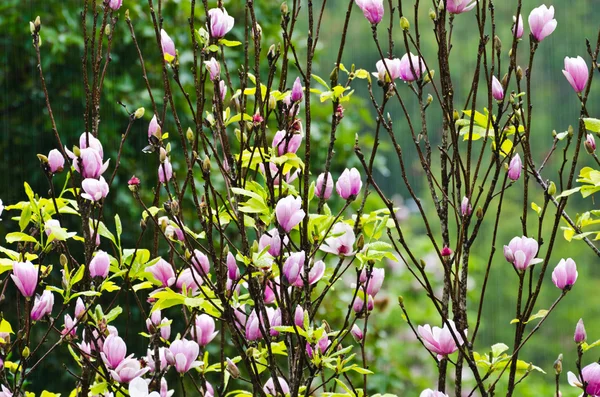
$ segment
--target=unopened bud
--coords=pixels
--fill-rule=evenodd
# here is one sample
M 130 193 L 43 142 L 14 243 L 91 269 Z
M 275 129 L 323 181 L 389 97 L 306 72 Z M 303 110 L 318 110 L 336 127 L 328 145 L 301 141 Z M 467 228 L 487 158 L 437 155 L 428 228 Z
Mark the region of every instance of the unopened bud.
M 517 66 L 516 73 L 517 79 L 520 81 L 523 77 L 523 71 L 521 67 L 519 66 Z
M 28 358 L 30 355 L 30 350 L 28 346 L 27 346 L 22 350 L 21 355 L 24 358 Z
M 460 116 L 458 111 L 456 110 L 454 110 L 453 113 L 453 117 L 454 121 L 455 121 L 459 120 Z
M 139 107 L 134 113 L 134 118 L 136 119 L 140 119 L 144 116 L 145 112 L 145 108 L 143 107 Z
M 203 172 L 207 173 L 210 172 L 211 167 L 211 163 L 209 157 L 205 157 L 202 163 L 202 166 Z
M 552 196 L 556 193 L 557 189 L 555 183 L 551 181 L 548 186 L 547 193 Z
M 287 2 L 284 1 L 281 5 L 280 8 L 280 12 L 281 10 L 282 15 L 286 16 L 289 12 L 289 8 L 288 7 Z
M 276 109 L 277 103 L 276 99 L 274 95 L 270 95 L 268 103 L 269 110 L 274 110 Z
M 497 52 L 500 52 L 502 47 L 502 43 L 499 37 L 496 35 L 494 38 L 494 45 Z
M 570 124 L 567 131 L 568 131 L 569 138 L 570 137 L 572 137 L 574 133 L 574 130 L 572 126 Z
M 60 256 L 60 263 L 62 267 L 66 266 L 68 262 L 67 259 L 66 255 L 62 254 Z
M 403 15 L 400 19 L 400 26 L 404 31 L 408 31 L 410 28 L 410 24 L 409 20 L 405 17 Z
M 505 89 L 507 87 L 508 83 L 508 74 L 505 74 L 502 80 L 502 85 Z
M 186 131 L 186 137 L 187 139 L 191 144 L 194 140 L 194 134 L 191 128 L 189 126 L 188 129 Z
M 111 25 L 108 24 L 105 26 L 104 33 L 106 36 L 110 36 L 111 32 Z
M 167 150 L 166 152 L 165 148 L 161 147 L 160 150 L 160 162 L 163 163 L 166 161 L 167 157 Z
M 423 270 L 424 268 L 425 270 L 426 264 L 425 260 L 421 259 L 419 260 L 419 264 Z
M 240 374 L 239 368 L 237 366 L 233 361 L 228 358 L 226 359 L 227 363 L 227 369 L 228 371 L 231 375 L 233 379 L 235 379 L 239 378 Z
M 177 200 L 173 200 L 171 203 L 171 213 L 175 216 L 179 215 L 180 209 L 179 204 Z
M 41 26 L 41 21 L 40 16 L 38 16 L 35 18 L 34 25 L 37 30 L 39 30 Z
M 433 21 L 435 21 L 437 17 L 437 16 L 434 10 L 430 8 L 429 13 L 429 18 Z
M 434 78 L 435 74 L 435 70 L 429 70 L 427 74 L 426 72 L 424 78 L 424 83 L 426 84 L 428 83 Z
M 35 33 L 35 29 L 36 31 L 34 23 L 31 21 L 30 20 L 29 25 L 31 34 Z
M 80 156 L 80 151 L 79 147 L 75 146 L 73 146 L 73 150 L 72 151 L 75 156 L 78 157 Z
M 445 6 L 444 8 L 444 1 L 440 1 L 438 5 L 438 11 L 440 11 L 440 12 L 444 10 Z
M 37 156 L 41 163 L 44 165 L 48 164 L 48 160 L 47 156 L 46 156 L 42 154 L 37 154 Z
M 562 370 L 562 366 L 563 356 L 561 352 L 558 357 L 553 366 L 556 374 L 559 375 L 561 374 Z
M 482 207 L 478 207 L 476 211 L 476 216 L 478 219 L 482 219 L 483 217 L 483 211 Z
M 433 96 L 430 94 L 428 94 L 427 99 L 427 100 L 426 104 L 429 105 L 431 104 L 433 100 Z
M 276 48 L 275 44 L 272 44 L 269 48 L 267 55 L 267 59 L 269 60 L 269 63 L 271 63 L 275 57 L 276 53 Z
M 359 251 L 363 249 L 364 247 L 364 236 L 365 235 L 361 234 L 358 239 L 357 244 L 357 248 Z

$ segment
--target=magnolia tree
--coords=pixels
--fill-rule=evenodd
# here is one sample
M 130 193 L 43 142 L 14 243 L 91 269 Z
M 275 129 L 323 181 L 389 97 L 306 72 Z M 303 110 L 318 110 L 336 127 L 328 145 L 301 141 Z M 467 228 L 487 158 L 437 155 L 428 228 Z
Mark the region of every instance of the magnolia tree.
M 76 142 L 66 141 L 54 116 L 52 97 L 41 66 L 43 26 L 39 17 L 30 23 L 41 85 L 57 148 L 39 157 L 49 185 L 49 194 L 36 193 L 25 183 L 26 200 L 4 208 L 20 231 L 7 234 L 1 262 L 3 292 L 11 292 L 0 324 L 1 396 L 29 396 L 33 379 L 55 354 L 70 352 L 71 396 L 155 396 L 188 395 L 283 396 L 362 396 L 389 392 L 368 381 L 372 373 L 365 349 L 376 296 L 384 284 L 385 260 L 396 260 L 410 272 L 437 312 L 427 324 L 414 324 L 410 309 L 399 299 L 405 320 L 396 325 L 413 331 L 413 344 L 421 344 L 437 368 L 437 379 L 420 396 L 492 396 L 501 379 L 510 397 L 532 371 L 540 370 L 519 353 L 578 280 L 576 261 L 551 254 L 558 238 L 577 239 L 598 255 L 595 210 L 569 216 L 567 202 L 579 190 L 585 198 L 598 190 L 598 170 L 578 165 L 587 151 L 599 166 L 593 133 L 600 133 L 600 121 L 588 116 L 587 103 L 600 45 L 587 43 L 588 55 L 565 58 L 563 74 L 575 93 L 568 99 L 582 104 L 575 128 L 551 136 L 547 146 L 530 144 L 535 125 L 531 78 L 536 52 L 557 26 L 552 5 L 528 10 L 514 0 L 514 22 L 496 19 L 492 0 L 397 1 L 346 0 L 335 66 L 328 82 L 312 73 L 326 2 L 290 0 L 269 15 L 280 23 L 280 42 L 264 43 L 253 0 L 240 6 L 235 20 L 219 1 L 188 2 L 188 26 L 166 26 L 160 0 L 149 0 L 144 7 L 151 19 L 155 42 L 153 59 L 161 58 L 162 84 L 152 88 L 134 24 L 121 0 L 82 2 L 84 116 L 85 131 Z M 156 168 L 156 177 L 146 181 L 131 176 L 127 187 L 113 184 L 117 175 L 134 173 L 119 167 L 132 126 L 144 118 L 144 107 L 131 112 L 114 160 L 105 159 L 100 111 L 102 91 L 113 48 L 122 32 L 128 32 L 139 57 L 139 83 L 147 89 L 147 107 L 152 112 L 143 159 Z M 433 280 L 399 221 L 399 210 L 378 185 L 373 168 L 383 139 L 391 141 L 400 180 L 409 193 L 443 274 L 441 282 Z M 517 287 L 513 345 L 477 346 L 491 266 L 512 266 Z M 358 86 L 366 89 L 374 113 L 372 146 L 357 136 L 353 152 L 362 167 L 343 170 L 350 154 L 333 152 L 345 106 Z M 471 89 L 465 97 L 456 95 L 451 68 L 452 28 L 470 15 L 479 43 Z M 581 320 L 575 331 L 577 363 L 555 362 L 556 395 L 565 384 L 562 365 L 572 368 L 567 381 L 588 396 L 600 396 L 600 365 L 587 355 L 586 331 Z M 380 60 L 362 69 L 341 64 L 352 13 L 363 13 Z M 477 293 L 467 295 L 471 251 L 483 228 L 491 230 L 485 274 Z M 108 220 L 103 211 L 115 190 L 129 188 L 137 206 L 141 224 L 122 224 L 118 214 Z M 145 332 L 128 336 L 128 327 L 119 327 L 125 300 L 133 300 L 145 323 Z M 408 179 L 406 151 L 415 152 L 427 188 L 420 198 Z M 503 203 L 509 190 L 518 190 L 523 209 L 519 219 L 504 216 Z M 336 287 L 352 279 L 343 315 L 331 316 Z M 191 58 L 179 59 L 180 49 L 167 33 L 179 29 L 189 34 Z M 310 128 L 318 116 L 331 127 L 327 139 L 316 143 Z M 547 310 L 537 306 L 541 290 L 554 288 L 556 300 Z M 402 125 L 394 125 L 386 109 L 396 102 L 405 115 Z M 559 173 L 548 180 L 544 169 L 551 157 L 558 157 Z M 427 112 L 437 112 L 443 127 L 433 133 L 427 123 Z M 420 48 L 423 41 L 436 42 L 437 56 L 427 59 Z M 413 146 L 401 148 L 396 139 L 398 134 L 411 134 Z M 496 241 L 501 226 L 516 235 L 511 241 Z M 510 45 L 503 47 L 496 31 L 512 31 Z M 367 212 L 367 195 L 378 202 L 378 210 Z M 426 23 L 415 18 L 424 7 L 430 8 Z M 123 235 L 134 235 L 135 246 L 123 246 Z M 410 101 L 418 105 L 417 117 L 407 109 Z M 313 161 L 318 151 L 326 153 L 324 163 Z M 183 78 L 192 81 L 193 91 L 184 89 Z M 71 231 L 64 226 L 76 219 L 79 226 Z M 127 354 L 141 345 L 147 354 Z M 325 104 L 330 115 L 314 112 Z M 541 204 L 532 203 L 532 196 L 543 197 Z M 299 28 L 306 40 L 297 41 Z M 306 17 L 306 26 L 295 22 Z

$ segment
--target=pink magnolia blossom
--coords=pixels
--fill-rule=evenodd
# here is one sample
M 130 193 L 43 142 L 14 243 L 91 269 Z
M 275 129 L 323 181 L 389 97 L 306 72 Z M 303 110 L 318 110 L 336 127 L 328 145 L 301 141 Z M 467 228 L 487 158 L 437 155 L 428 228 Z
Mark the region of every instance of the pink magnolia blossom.
M 575 283 L 578 277 L 578 273 L 576 264 L 574 260 L 570 258 L 565 259 L 561 259 L 558 264 L 555 268 L 552 274 L 552 278 L 553 282 L 557 288 L 562 289 L 570 289 Z
M 74 314 L 76 319 L 79 320 L 82 318 L 86 311 L 85 305 L 81 297 L 78 297 L 77 301 L 76 299 L 76 304 Z
M 164 287 L 170 286 L 175 283 L 176 277 L 173 268 L 170 263 L 161 258 L 155 263 L 155 264 L 147 268 L 146 267 L 146 271 L 152 274 L 157 281 Z
M 306 214 L 302 208 L 301 209 L 302 203 L 300 197 L 295 197 L 290 195 L 278 201 L 275 210 L 278 223 L 288 233 L 303 220 Z
M 513 181 L 515 181 L 519 179 L 521 175 L 522 163 L 521 159 L 518 153 L 514 155 L 509 164 L 508 173 L 508 177 Z
M 448 397 L 448 395 L 444 393 L 439 391 L 435 391 L 431 389 L 427 389 L 423 391 L 422 391 L 419 397 Z
M 339 222 L 335 224 L 330 232 L 330 237 L 326 238 L 324 242 L 320 247 L 322 251 L 341 256 L 349 256 L 353 254 L 353 248 L 355 241 L 355 235 L 352 227 L 346 223 L 342 222 Z
M 305 313 L 303 309 L 300 305 L 297 305 L 294 314 L 294 323 L 297 327 L 302 328 L 304 328 L 304 315 Z
M 581 318 L 577 323 L 574 335 L 574 339 L 575 343 L 580 344 L 586 341 L 587 337 L 587 336 L 583 320 Z
M 363 340 L 364 336 L 363 332 L 357 324 L 354 324 L 351 329 L 351 333 L 355 341 L 360 342 Z
M 29 298 L 33 296 L 35 292 L 37 285 L 38 275 L 38 271 L 34 265 L 31 262 L 28 261 L 24 262 L 13 262 L 13 273 L 11 276 L 16 286 L 24 297 Z
M 91 277 L 97 277 L 106 278 L 109 272 L 110 264 L 110 259 L 107 253 L 101 250 L 98 250 L 95 255 L 90 262 L 89 269 Z
M 176 56 L 176 52 L 175 45 L 173 41 L 164 29 L 161 29 L 161 45 L 165 61 L 169 63 L 173 61 Z
M 194 341 L 182 339 L 173 342 L 170 347 L 167 356 L 167 360 L 170 361 L 170 364 L 175 366 L 177 372 L 181 374 L 188 372 L 190 369 L 195 368 L 201 365 L 201 362 L 197 360 L 199 352 L 199 345 Z
M 300 101 L 303 97 L 303 89 L 300 78 L 298 77 L 297 77 L 294 82 L 291 93 L 290 98 L 291 102 L 296 102 Z
M 56 149 L 52 149 L 49 153 L 47 157 L 48 157 L 48 166 L 50 171 L 54 174 L 60 172 L 64 169 L 65 158 L 60 152 L 60 151 Z
M 173 171 L 172 166 L 168 158 L 159 166 L 158 171 L 158 178 L 161 183 L 166 183 L 171 179 L 173 175 Z
M 493 76 L 492 77 L 492 95 L 495 100 L 500 101 L 504 98 L 504 90 L 501 83 L 495 75 Z
M 282 273 L 285 277 L 288 282 L 293 285 L 301 276 L 300 272 L 304 268 L 305 258 L 305 251 L 299 251 L 301 252 L 292 253 L 287 259 L 284 264 L 282 269 Z
M 358 195 L 362 187 L 362 183 L 360 173 L 356 168 L 352 168 L 351 170 L 345 169 L 339 178 L 336 184 L 336 190 L 339 195 L 346 200 L 354 198 Z
M 278 390 L 279 390 L 276 385 L 272 378 L 269 378 L 263 387 L 263 391 L 268 395 L 277 396 L 278 394 Z M 290 392 L 289 387 L 287 383 L 284 378 L 278 377 L 278 382 L 284 394 L 289 394 Z
M 419 56 L 407 53 L 401 58 L 400 63 L 400 79 L 406 82 L 411 82 L 419 79 L 426 70 L 425 65 L 423 61 Z
M 113 10 L 118 10 L 122 5 L 123 0 L 109 0 L 108 3 L 109 8 L 110 8 Z
M 213 81 L 217 81 L 219 80 L 221 68 L 219 62 L 213 57 L 211 57 L 209 61 L 204 61 L 207 70 L 208 70 L 210 75 L 210 79 Z
M 13 393 L 7 387 L 3 385 L 1 385 L 1 389 L 2 391 L 0 393 L 0 397 L 13 397 Z
M 554 19 L 554 6 L 547 7 L 544 3 L 542 5 L 532 10 L 529 16 L 528 20 L 531 32 L 536 41 L 540 42 L 552 33 L 556 29 L 557 23 L 556 19 Z
M 325 183 L 325 173 L 321 173 L 318 177 L 316 182 L 315 191 L 315 195 L 320 198 L 322 198 L 326 200 L 330 198 L 333 191 L 334 184 L 333 179 L 331 174 L 328 171 L 326 181 Z
M 225 36 L 233 27 L 235 22 L 233 17 L 229 16 L 226 10 L 218 8 L 209 9 L 208 13 L 210 21 L 210 31 L 211 37 L 217 38 L 221 38 Z
M 570 385 L 575 387 L 582 388 L 584 382 L 587 384 L 585 390 L 588 395 L 593 396 L 600 396 L 600 364 L 596 363 L 593 363 L 588 365 L 582 369 L 582 381 L 572 372 L 568 372 L 568 381 Z
M 140 377 L 136 377 L 136 378 L 130 381 L 128 389 L 130 397 L 161 397 L 159 392 L 154 391 L 149 393 L 148 385 L 145 380 Z
M 293 133 L 288 134 L 285 130 L 279 130 L 275 135 L 272 143 L 272 147 L 277 149 L 278 156 L 281 156 L 287 153 L 296 153 L 300 146 L 302 142 L 302 135 Z
M 187 268 L 180 272 L 176 280 L 175 285 L 178 290 L 182 291 L 185 289 L 189 293 L 195 294 L 204 281 L 199 273 L 195 269 Z
M 88 178 L 83 180 L 82 184 L 82 188 L 85 192 L 80 195 L 85 199 L 95 202 L 99 201 L 107 197 L 109 191 L 109 187 L 107 183 L 103 177 L 100 177 L 100 179 Z
M 237 264 L 236 260 L 234 256 L 230 251 L 227 256 L 226 263 L 228 271 L 227 274 L 228 274 L 228 278 L 232 280 L 237 280 L 241 277 L 239 268 Z
M 572 87 L 577 93 L 581 93 L 586 87 L 589 76 L 589 72 L 588 67 L 584 59 L 580 55 L 576 58 L 565 57 L 564 62 L 564 66 L 563 73 L 566 78 Z
M 517 39 L 521 39 L 523 35 L 524 31 L 524 26 L 523 19 L 521 14 L 519 14 L 518 18 L 514 16 L 513 15 L 513 20 L 514 24 L 512 30 L 514 36 L 515 34 L 515 27 L 516 29 L 516 37 Z
M 447 0 L 446 6 L 449 13 L 454 14 L 458 14 L 469 11 L 475 7 L 477 3 L 477 0 Z
M 155 353 L 154 349 L 148 349 L 147 354 L 145 358 L 149 368 L 150 368 L 150 372 L 162 371 L 166 368 L 168 364 L 166 358 L 166 351 L 169 350 L 165 347 L 159 347 L 158 352 L 158 358 L 155 357 Z
M 366 286 L 366 290 L 367 294 L 373 297 L 377 295 L 381 288 L 385 277 L 385 269 L 381 268 L 376 268 L 374 267 L 371 272 L 369 279 L 367 276 L 367 270 L 363 269 L 360 275 L 360 281 L 363 286 Z
M 438 360 L 449 355 L 459 349 L 452 335 L 453 333 L 461 346 L 464 343 L 461 335 L 457 330 L 453 321 L 449 319 L 450 329 L 447 324 L 444 324 L 443 328 L 435 327 L 432 328 L 429 324 L 422 326 L 418 326 L 418 332 L 426 348 L 432 352 L 438 355 Z
M 192 331 L 192 334 L 194 338 L 200 346 L 205 346 L 209 343 L 215 338 L 219 331 L 215 331 L 215 323 L 214 319 L 210 316 L 206 314 L 202 314 L 197 316 L 195 320 L 195 325 Z
M 364 304 L 365 298 L 367 301 L 366 311 L 370 311 L 374 309 L 374 300 L 372 296 L 365 293 L 364 289 L 360 288 L 355 298 L 353 305 L 353 310 L 358 314 L 364 312 L 365 308 Z
M 372 73 L 377 77 L 379 81 L 384 82 L 389 82 L 394 80 L 400 78 L 401 74 L 401 62 L 399 58 L 389 59 L 387 58 L 383 60 L 379 60 L 376 64 L 377 73 Z
M 64 317 L 64 321 L 63 330 L 61 331 L 61 335 L 64 336 L 68 336 L 74 338 L 76 337 L 77 328 L 75 319 L 74 319 L 68 314 L 67 313 Z
M 383 0 L 356 0 L 356 4 L 361 8 L 366 19 L 372 24 L 377 24 L 383 19 L 384 11 Z
M 33 307 L 31 313 L 31 319 L 34 321 L 38 321 L 47 315 L 51 314 L 54 303 L 54 296 L 51 291 L 45 289 L 40 297 L 40 295 L 36 296 Z
M 538 250 L 538 244 L 535 239 L 522 236 L 524 237 L 515 237 L 508 243 L 510 244 L 504 246 L 504 255 L 507 261 L 513 264 L 517 270 L 522 271 L 532 265 L 542 262 L 541 258 L 535 258 Z
M 102 352 L 100 354 L 105 364 L 109 369 L 113 369 L 117 368 L 120 363 L 124 360 L 127 352 L 127 347 L 125 343 L 122 338 L 117 335 L 109 334 L 109 336 L 104 340 L 102 348 Z
M 156 115 L 154 115 L 149 124 L 148 129 L 148 137 L 149 139 L 152 135 L 153 136 L 160 140 L 162 134 L 161 133 L 161 128 L 158 122 Z
M 276 257 L 280 255 L 282 245 L 280 237 L 278 231 L 274 228 L 262 235 L 259 241 L 259 249 L 262 250 L 269 246 L 268 253 L 274 257 Z M 287 244 L 288 239 L 286 235 L 283 240 L 284 240 L 284 244 Z
M 469 198 L 465 196 L 462 200 L 461 203 L 461 212 L 462 216 L 469 216 L 472 212 L 472 206 L 471 206 Z
M 208 274 L 210 270 L 210 263 L 208 257 L 203 253 L 196 249 L 193 252 L 191 259 L 191 263 L 196 270 L 202 274 Z
M 251 341 L 257 340 L 262 338 L 262 334 L 260 328 L 260 321 L 258 316 L 255 310 L 253 310 L 248 317 L 246 323 L 245 332 L 246 340 Z
M 142 369 L 140 363 L 137 359 L 131 358 L 126 358 L 114 369 L 110 371 L 112 378 L 116 381 L 120 383 L 128 383 L 144 374 L 149 371 L 148 366 Z

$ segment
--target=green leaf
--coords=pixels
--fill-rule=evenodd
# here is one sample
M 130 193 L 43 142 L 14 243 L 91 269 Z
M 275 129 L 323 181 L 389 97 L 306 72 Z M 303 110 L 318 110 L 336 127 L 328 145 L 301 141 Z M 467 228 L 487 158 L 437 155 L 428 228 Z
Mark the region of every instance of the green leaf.
M 329 90 L 329 87 L 327 83 L 320 77 L 314 74 L 312 74 L 312 78 L 313 78 L 322 85 Z
M 31 205 L 28 205 L 23 208 L 19 219 L 19 223 L 20 231 L 24 231 L 31 219 L 32 213 L 31 209 Z
M 240 41 L 232 41 L 224 39 L 220 39 L 219 42 L 219 44 L 221 44 L 227 47 L 233 47 L 238 46 L 242 44 Z
M 584 123 L 587 130 L 597 133 L 600 133 L 600 119 L 590 118 L 583 118 Z
M 149 208 L 148 207 L 148 211 L 144 210 L 142 214 L 142 219 L 145 220 L 150 215 L 153 217 L 157 215 L 159 212 L 163 210 L 162 208 L 158 208 L 158 207 L 153 206 Z
M 567 197 L 577 192 L 582 188 L 580 187 L 575 187 L 577 188 L 570 189 L 563 192 L 554 198 L 558 199 L 563 197 Z
M 6 239 L 7 243 L 21 242 L 23 241 L 37 243 L 37 240 L 33 237 L 24 233 L 20 232 L 14 232 L 6 234 Z
M 217 52 L 219 51 L 219 47 L 218 46 L 213 44 L 206 48 L 211 52 Z

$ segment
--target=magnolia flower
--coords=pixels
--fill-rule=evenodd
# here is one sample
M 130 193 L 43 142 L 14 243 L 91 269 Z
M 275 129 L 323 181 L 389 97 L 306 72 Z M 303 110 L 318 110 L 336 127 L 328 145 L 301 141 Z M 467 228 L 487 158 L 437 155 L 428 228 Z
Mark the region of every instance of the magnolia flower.
M 61 331 L 61 335 L 64 336 L 68 336 L 74 338 L 76 337 L 77 328 L 76 327 L 76 321 L 68 314 L 67 313 L 64 317 L 64 321 L 63 330 Z
M 528 20 L 531 32 L 536 41 L 540 42 L 552 33 L 556 29 L 557 23 L 556 19 L 554 19 L 554 7 L 552 6 L 548 7 L 544 4 L 534 9 L 533 9 L 529 16 Z
M 582 369 L 582 381 L 576 375 L 569 371 L 568 374 L 568 381 L 570 385 L 579 388 L 583 388 L 583 382 L 587 383 L 585 390 L 588 395 L 593 396 L 600 396 L 600 364 L 596 363 L 593 363 L 588 365 Z
M 448 395 L 444 393 L 439 391 L 435 391 L 431 389 L 427 389 L 422 392 L 421 391 L 420 397 L 448 397 Z M 449 0 L 450 3 L 451 0 Z
M 472 212 L 472 206 L 471 206 L 469 198 L 465 197 L 463 197 L 461 204 L 461 212 L 462 216 L 467 216 L 471 214 Z
M 157 281 L 164 287 L 170 286 L 174 284 L 176 277 L 173 268 L 170 263 L 161 258 L 155 263 L 155 264 L 147 268 L 146 267 L 146 271 L 152 274 Z
M 177 340 L 172 343 L 169 349 L 169 354 L 167 354 L 167 360 L 170 361 L 170 364 L 175 366 L 176 370 L 181 374 L 188 372 L 190 369 L 195 368 L 201 365 L 201 361 L 196 361 L 199 353 L 199 345 L 194 341 L 182 339 L 184 340 Z
M 359 171 L 355 168 L 350 169 L 345 169 L 339 178 L 336 184 L 336 190 L 339 195 L 343 198 L 347 200 L 356 197 L 359 193 L 361 189 L 362 185 L 361 177 Z
M 400 61 L 400 79 L 406 82 L 411 82 L 419 79 L 425 71 L 425 66 L 423 60 L 419 56 L 411 54 L 405 54 Z
M 519 155 L 517 152 L 511 160 L 509 164 L 508 173 L 508 177 L 513 181 L 515 181 L 519 179 L 521 174 L 522 163 Z
M 322 198 L 326 200 L 329 199 L 332 193 L 334 185 L 333 179 L 331 174 L 328 171 L 326 181 L 325 183 L 325 173 L 321 173 L 318 177 L 316 182 L 315 191 L 315 195 L 320 198 Z
M 110 369 L 114 369 L 118 367 L 125 358 L 127 351 L 127 347 L 123 339 L 117 335 L 111 334 L 103 341 L 102 351 L 100 354 L 106 366 Z
M 333 227 L 330 233 L 330 237 L 326 238 L 324 242 L 320 247 L 322 251 L 342 256 L 349 256 L 353 254 L 353 247 L 355 240 L 355 235 L 352 227 L 346 223 L 342 222 L 338 222 Z
M 148 349 L 145 359 L 151 372 L 163 371 L 168 365 L 166 358 L 166 354 L 167 348 L 165 347 L 159 347 L 158 352 L 158 358 L 155 357 L 155 353 L 154 349 Z
M 218 38 L 222 38 L 233 28 L 234 24 L 234 18 L 228 15 L 227 11 L 224 8 L 222 9 L 219 8 L 209 9 L 208 13 L 210 22 L 210 31 L 211 37 Z
M 258 316 L 255 310 L 253 310 L 248 317 L 246 321 L 245 334 L 247 340 L 252 341 L 257 340 L 262 338 L 262 334 L 260 328 L 260 321 Z
M 303 89 L 300 78 L 298 77 L 297 77 L 294 82 L 291 93 L 290 98 L 291 102 L 296 102 L 300 101 L 303 97 Z
M 128 383 L 144 374 L 149 371 L 148 366 L 142 369 L 140 363 L 137 359 L 131 358 L 125 358 L 114 370 L 110 370 L 111 375 L 114 380 L 120 383 Z
M 215 331 L 215 322 L 213 318 L 206 314 L 202 314 L 197 316 L 195 320 L 195 325 L 192 331 L 192 334 L 197 342 L 201 346 L 205 346 L 209 343 L 215 338 L 219 331 Z
M 453 334 L 461 345 L 464 343 L 461 335 L 457 330 L 453 321 L 449 319 L 450 329 L 446 323 L 443 328 L 435 327 L 432 328 L 428 323 L 424 326 L 418 326 L 418 332 L 426 348 L 432 352 L 437 354 L 439 359 L 447 356 L 458 350 Z
M 564 68 L 563 73 L 572 87 L 577 93 L 581 93 L 586 87 L 589 76 L 589 71 L 586 63 L 584 59 L 580 56 L 576 58 L 565 57 L 564 62 Z
M 366 294 L 363 288 L 360 288 L 355 298 L 353 305 L 353 310 L 358 314 L 363 312 L 365 308 L 364 305 L 364 301 L 366 298 L 367 302 L 366 310 L 369 311 L 373 310 L 374 306 L 374 301 L 373 296 Z
M 380 290 L 382 285 L 385 278 L 385 269 L 381 268 L 376 268 L 374 267 L 371 272 L 370 277 L 367 277 L 367 270 L 365 269 L 362 270 L 360 276 L 360 283 L 364 286 L 366 286 L 366 292 L 371 296 L 375 297 Z
M 290 195 L 278 201 L 275 210 L 278 223 L 288 233 L 303 220 L 306 214 L 302 208 L 301 209 L 302 203 L 300 197 L 295 197 Z
M 148 129 L 148 137 L 149 139 L 152 135 L 153 136 L 159 139 L 161 138 L 161 128 L 158 122 L 156 115 L 154 115 L 149 124 Z
M 292 253 L 287 259 L 284 264 L 282 269 L 282 273 L 290 284 L 295 284 L 299 278 L 301 278 L 300 271 L 304 268 L 305 256 L 305 251 L 301 251 L 296 253 Z
M 574 335 L 574 339 L 575 343 L 580 344 L 586 341 L 587 336 L 583 320 L 581 318 L 577 323 Z
M 208 274 L 210 270 L 210 265 L 208 257 L 203 253 L 199 250 L 195 249 L 191 258 L 191 263 L 196 270 L 202 274 Z
M 100 179 L 88 178 L 83 180 L 82 185 L 82 189 L 86 192 L 80 195 L 85 199 L 95 202 L 99 201 L 103 199 L 108 195 L 109 191 L 109 187 L 107 183 L 103 177 L 100 177 Z
M 477 2 L 476 0 L 447 0 L 446 6 L 449 13 L 454 14 L 458 14 L 469 11 L 475 7 Z
M 3 385 L 1 385 L 2 392 L 1 390 L 0 395 L 0 397 L 13 397 L 13 393 L 7 387 Z
M 275 135 L 273 139 L 272 146 L 275 150 L 276 147 L 279 157 L 287 153 L 296 153 L 300 146 L 302 142 L 302 135 L 293 133 L 288 134 L 285 130 L 279 130 Z
M 161 30 L 161 45 L 165 61 L 169 63 L 173 61 L 176 56 L 176 52 L 175 45 L 173 41 L 163 28 Z
M 60 172 L 64 169 L 64 165 L 65 161 L 64 156 L 56 149 L 52 149 L 47 156 L 48 160 L 48 165 L 50 172 L 54 174 Z
M 80 320 L 82 318 L 86 311 L 85 305 L 81 297 L 78 297 L 77 301 L 76 299 L 76 304 L 74 314 L 76 319 Z
M 263 390 L 266 394 L 274 396 L 278 396 L 278 391 L 279 389 L 276 384 L 273 380 L 273 378 L 271 378 L 263 385 Z M 278 377 L 278 383 L 284 395 L 290 393 L 289 387 L 287 383 L 284 378 Z
M 13 273 L 11 276 L 16 286 L 24 297 L 29 298 L 33 296 L 37 287 L 38 271 L 34 265 L 31 262 L 28 261 L 24 262 L 13 262 Z
M 122 5 L 122 1 L 124 0 L 109 0 L 108 3 L 109 8 L 110 8 L 113 10 L 118 10 Z
M 512 29 L 513 35 L 515 35 L 517 39 L 521 39 L 523 35 L 524 29 L 523 19 L 521 14 L 519 14 L 518 18 L 514 16 L 513 15 L 513 20 L 514 24 Z M 516 35 L 515 32 L 515 27 L 516 29 Z
M 45 316 L 51 314 L 54 303 L 54 297 L 51 291 L 45 289 L 41 296 L 37 294 L 31 313 L 31 318 L 33 321 L 37 321 L 41 319 Z
M 95 255 L 90 262 L 89 266 L 90 276 L 93 277 L 97 277 L 106 278 L 109 272 L 110 264 L 110 259 L 107 253 L 101 250 L 98 250 Z
M 219 80 L 221 68 L 219 62 L 213 57 L 211 57 L 209 61 L 204 61 L 207 70 L 209 71 L 211 81 Z
M 504 90 L 501 83 L 497 78 L 494 74 L 492 77 L 492 95 L 497 101 L 501 101 L 504 97 Z
M 282 244 L 281 243 L 281 239 L 276 228 L 275 228 L 268 231 L 262 235 L 259 241 L 259 249 L 262 250 L 269 246 L 268 253 L 274 257 L 280 256 L 281 248 Z M 284 238 L 284 244 L 287 244 L 288 239 L 286 235 Z
M 148 389 L 148 385 L 145 380 L 140 377 L 137 377 L 130 382 L 128 389 L 130 397 L 161 397 L 160 393 L 156 392 L 156 391 L 149 393 Z
M 360 7 L 364 15 L 368 21 L 372 24 L 378 24 L 382 20 L 384 12 L 383 0 L 356 0 L 356 4 Z
M 517 270 L 521 271 L 532 265 L 542 262 L 541 258 L 535 258 L 538 250 L 538 244 L 536 239 L 524 237 L 515 237 L 508 243 L 510 244 L 504 246 L 504 255 L 507 261 L 513 264 Z
M 352 328 L 351 329 L 351 333 L 356 342 L 361 342 L 364 337 L 363 331 L 361 330 L 357 324 L 354 324 Z
M 400 77 L 401 73 L 401 61 L 397 58 L 392 59 L 388 59 L 380 60 L 376 63 L 377 73 L 372 73 L 382 82 L 387 82 L 392 81 Z
M 552 279 L 557 288 L 562 289 L 570 289 L 575 283 L 578 277 L 577 267 L 575 261 L 570 258 L 565 259 L 561 259 L 558 264 L 555 268 L 552 274 Z
M 166 158 L 164 162 L 160 164 L 159 168 L 158 169 L 158 177 L 160 182 L 162 183 L 166 183 L 171 179 L 173 175 L 173 171 L 172 166 L 168 158 Z

